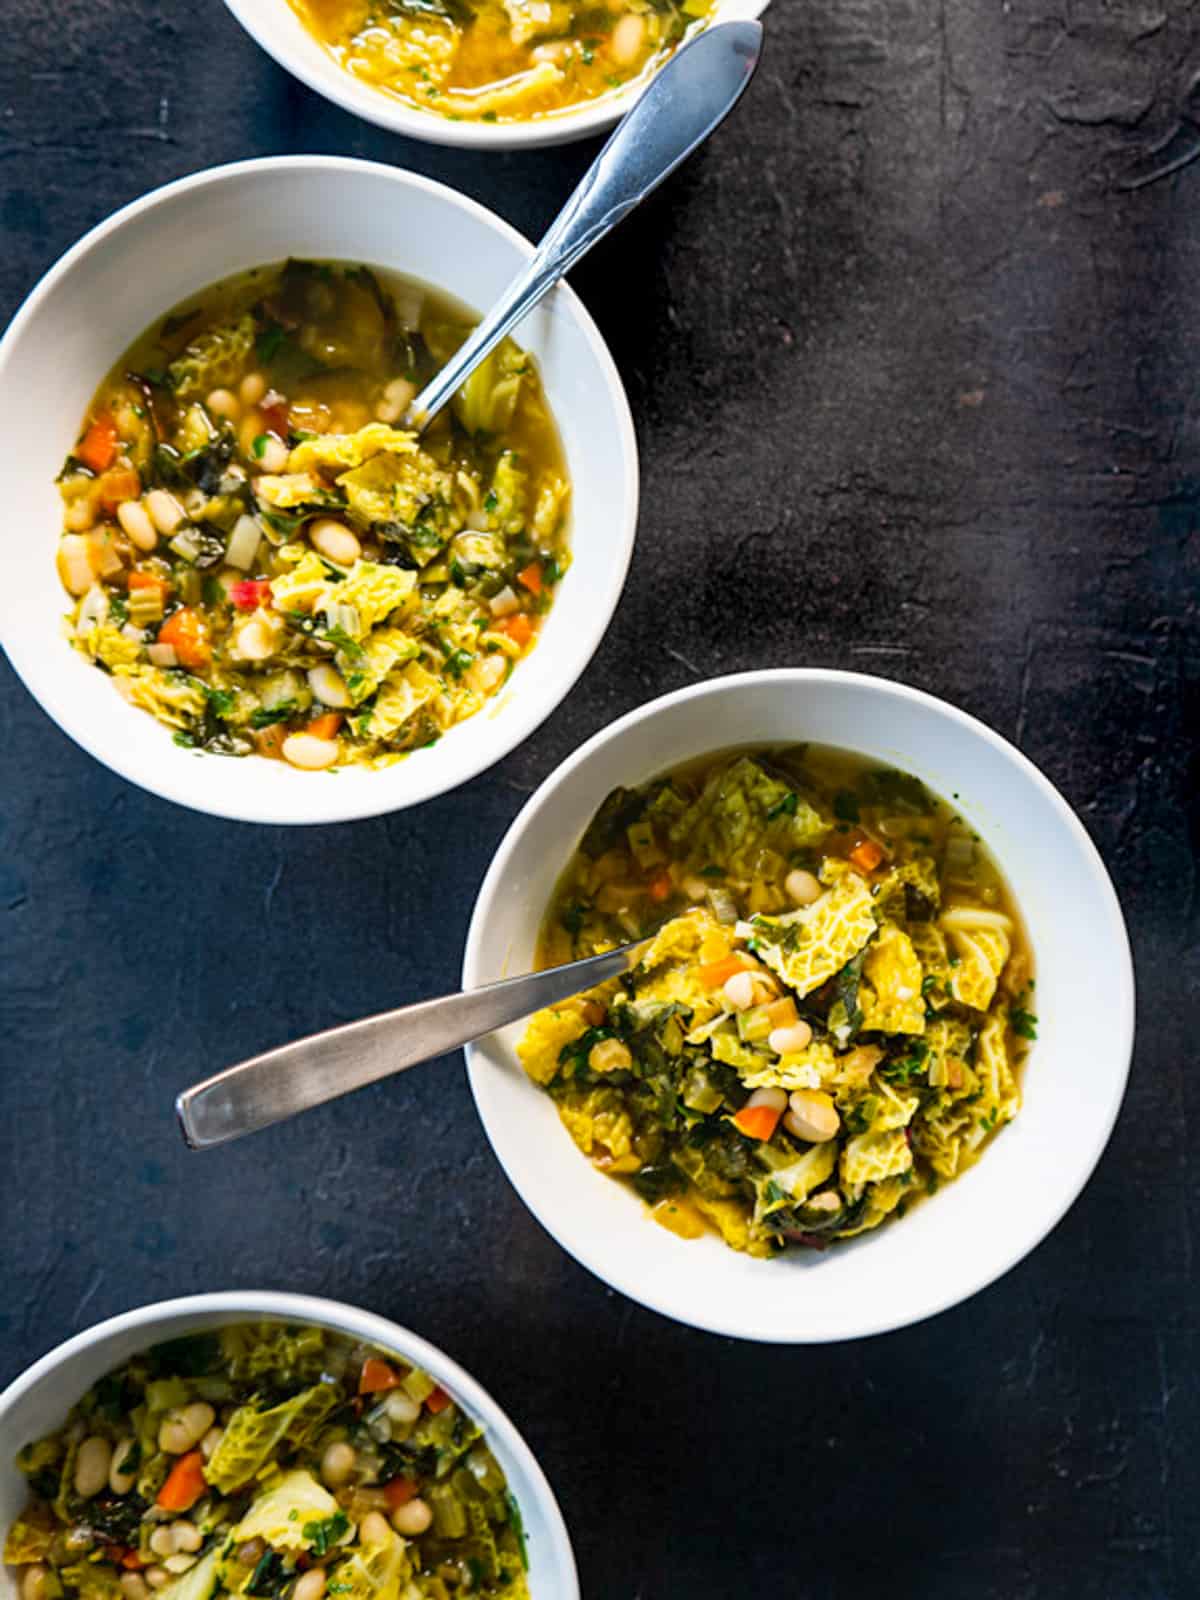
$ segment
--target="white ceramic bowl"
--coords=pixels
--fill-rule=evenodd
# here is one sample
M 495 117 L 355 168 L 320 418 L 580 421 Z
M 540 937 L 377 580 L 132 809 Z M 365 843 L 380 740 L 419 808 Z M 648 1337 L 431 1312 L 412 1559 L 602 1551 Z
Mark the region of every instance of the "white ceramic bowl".
M 0 1396 L 0 1529 L 6 1530 L 27 1501 L 26 1483 L 13 1464 L 18 1448 L 60 1426 L 70 1408 L 98 1378 L 152 1344 L 232 1322 L 264 1319 L 313 1324 L 386 1347 L 428 1371 L 481 1425 L 520 1508 L 527 1536 L 531 1600 L 578 1600 L 579 1588 L 571 1545 L 551 1487 L 515 1426 L 481 1386 L 449 1357 L 417 1335 L 385 1319 L 338 1302 L 292 1294 L 268 1292 L 232 1292 L 200 1295 L 144 1306 L 94 1326 L 58 1346 L 16 1379 Z M 17 1592 L 11 1569 L 0 1568 L 0 1587 L 15 1599 Z
M 491 123 L 460 121 L 412 108 L 396 97 L 359 80 L 341 68 L 305 28 L 286 0 L 225 0 L 230 11 L 257 43 L 284 68 L 309 88 L 349 112 L 393 132 L 435 144 L 486 150 L 527 149 L 562 144 L 607 132 L 632 105 L 649 80 L 642 77 L 622 90 L 572 110 L 525 122 Z M 715 19 L 756 18 L 767 9 L 769 0 L 718 0 Z
M 81 746 L 123 776 L 164 797 L 215 815 L 268 823 L 319 823 L 375 815 L 418 803 L 466 781 L 499 760 L 539 725 L 570 689 L 602 638 L 623 586 L 636 526 L 639 472 L 633 427 L 621 381 L 598 330 L 572 289 L 561 284 L 523 324 L 517 338 L 537 356 L 573 483 L 571 539 L 574 557 L 534 651 L 485 710 L 427 749 L 388 769 L 312 774 L 254 757 L 233 761 L 176 747 L 161 723 L 121 701 L 110 681 L 60 638 L 60 622 L 69 602 L 54 569 L 62 506 L 54 481 L 99 381 L 137 335 L 174 304 L 232 273 L 295 255 L 359 262 L 407 274 L 441 288 L 471 308 L 486 308 L 529 257 L 532 247 L 495 215 L 439 183 L 386 166 L 328 156 L 257 160 L 205 172 L 155 191 L 104 221 L 63 257 L 31 294 L 0 343 L 0 435 L 7 441 L 6 538 L 0 551 L 0 644 L 43 709 Z
M 712 1236 L 689 1243 L 656 1226 L 629 1189 L 595 1172 L 570 1141 L 550 1099 L 523 1075 L 512 1048 L 521 1029 L 509 1029 L 467 1051 L 471 1084 L 488 1136 L 511 1181 L 540 1222 L 577 1259 L 617 1290 L 670 1317 L 715 1332 L 762 1341 L 804 1343 L 849 1339 L 901 1327 L 960 1302 L 1000 1276 L 1037 1245 L 1080 1193 L 1107 1142 L 1125 1088 L 1133 1037 L 1133 968 L 1120 908 L 1102 861 L 1078 819 L 1055 789 L 1017 750 L 973 718 L 923 693 L 872 677 L 822 670 L 778 670 L 717 679 L 659 699 L 615 722 L 557 769 L 527 803 L 503 841 L 480 893 L 468 937 L 463 985 L 475 986 L 531 967 L 539 922 L 558 878 L 599 803 L 616 785 L 636 785 L 689 759 L 735 745 L 811 741 L 847 747 L 914 774 L 955 803 L 995 852 L 1026 919 L 1036 960 L 1039 1037 L 1023 1072 L 1024 1107 L 974 1167 L 903 1219 L 821 1255 L 800 1252 L 767 1262 L 739 1255 Z

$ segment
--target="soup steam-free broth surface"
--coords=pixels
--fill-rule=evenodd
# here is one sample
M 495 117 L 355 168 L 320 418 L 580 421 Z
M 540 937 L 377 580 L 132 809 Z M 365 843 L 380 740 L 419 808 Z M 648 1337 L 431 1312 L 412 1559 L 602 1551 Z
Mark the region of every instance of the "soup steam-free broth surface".
M 694 762 L 635 790 L 617 790 L 603 803 L 557 888 L 539 942 L 539 965 L 559 965 L 638 938 L 651 941 L 631 975 L 533 1018 L 518 1050 L 527 1072 L 552 1095 L 570 1135 L 599 1170 L 631 1184 L 665 1225 L 689 1238 L 713 1227 L 734 1248 L 765 1256 L 793 1246 L 819 1248 L 871 1229 L 962 1172 L 1020 1108 L 1019 1070 L 1034 1030 L 1032 951 L 999 865 L 950 803 L 912 777 L 844 750 L 810 745 L 720 754 Z
M 430 1375 L 391 1352 L 312 1326 L 268 1322 L 233 1324 L 159 1343 L 102 1377 L 71 1409 L 62 1426 L 41 1439 L 23 1441 L 14 1463 L 28 1483 L 29 1503 L 5 1535 L 3 1556 L 25 1600 L 279 1600 L 529 1600 L 521 1512 L 479 1426 Z
M 100 387 L 60 481 L 65 510 L 58 571 L 76 602 L 70 621 L 73 641 L 130 701 L 174 728 L 176 740 L 217 754 L 281 756 L 299 768 L 388 763 L 430 744 L 481 709 L 530 651 L 567 563 L 568 485 L 562 451 L 532 358 L 506 340 L 419 438 L 399 425 L 412 397 L 466 337 L 474 318 L 464 308 L 421 285 L 354 266 L 295 261 L 238 275 L 159 320 L 125 355 Z
M 607 3 L 578 3 L 574 0 L 288 0 L 307 27 L 350 75 L 424 110 L 456 120 L 515 121 L 543 117 L 610 93 L 654 69 L 686 36 L 711 15 L 713 0 L 611 0 Z

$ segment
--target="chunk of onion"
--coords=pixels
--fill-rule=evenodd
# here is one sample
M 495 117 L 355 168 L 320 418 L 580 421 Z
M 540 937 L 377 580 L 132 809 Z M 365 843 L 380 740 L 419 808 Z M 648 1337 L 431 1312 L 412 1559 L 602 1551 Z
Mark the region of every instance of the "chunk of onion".
M 233 527 L 226 550 L 226 559 L 229 564 L 244 571 L 250 570 L 253 565 L 261 542 L 262 530 L 257 520 L 248 514 L 242 514 L 237 520 Z

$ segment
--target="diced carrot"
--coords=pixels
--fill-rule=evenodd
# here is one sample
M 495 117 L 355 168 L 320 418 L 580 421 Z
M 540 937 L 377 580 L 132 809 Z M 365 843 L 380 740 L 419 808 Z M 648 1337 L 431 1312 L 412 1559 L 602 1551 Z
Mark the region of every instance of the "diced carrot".
M 531 620 L 527 614 L 518 612 L 507 617 L 502 624 L 504 632 L 523 648 L 528 645 L 533 636 L 534 628 Z
M 848 859 L 860 872 L 867 873 L 874 871 L 884 859 L 885 853 L 883 847 L 875 840 L 868 837 L 859 840 L 849 852 Z
M 120 1565 L 127 1570 L 136 1571 L 147 1565 L 136 1549 L 127 1549 L 120 1558 Z
M 141 481 L 137 472 L 131 467 L 114 467 L 104 473 L 98 481 L 98 487 L 100 503 L 107 512 L 114 513 L 121 503 L 137 498 L 141 492 Z
M 111 465 L 117 453 L 119 433 L 111 414 L 103 413 L 93 420 L 80 443 L 76 448 L 75 455 L 82 464 L 97 474 L 105 472 Z
M 747 1105 L 734 1116 L 734 1122 L 739 1131 L 747 1137 L 768 1142 L 773 1136 L 783 1111 L 764 1105 Z
M 401 1382 L 400 1376 L 390 1364 L 378 1357 L 370 1356 L 364 1361 L 357 1390 L 360 1395 L 384 1392 L 398 1387 Z
M 178 1458 L 168 1475 L 158 1495 L 156 1504 L 161 1508 L 173 1512 L 184 1512 L 190 1509 L 206 1491 L 207 1485 L 203 1470 L 203 1455 L 198 1448 Z
M 171 645 L 175 649 L 177 660 L 181 666 L 190 671 L 201 670 L 211 663 L 212 654 L 207 625 L 196 612 L 187 607 L 182 607 L 169 617 L 159 630 L 158 642 Z
M 536 560 L 531 563 L 517 575 L 517 581 L 536 596 L 542 591 L 543 585 L 542 569 L 541 562 Z
M 383 1491 L 389 1511 L 394 1511 L 416 1497 L 419 1485 L 413 1480 L 403 1477 L 395 1477 L 383 1485 Z
M 432 1414 L 438 1414 L 452 1403 L 451 1397 L 442 1387 L 437 1386 L 425 1400 L 425 1407 Z
M 719 988 L 732 976 L 743 969 L 745 964 L 740 956 L 735 953 L 720 960 L 702 965 L 698 969 L 698 975 L 702 984 L 707 988 Z
M 315 737 L 326 740 L 333 739 L 336 735 L 342 723 L 343 718 L 340 713 L 331 711 L 314 718 L 308 725 L 305 731 Z
M 281 724 L 274 724 L 266 728 L 253 731 L 251 735 L 259 754 L 269 759 L 283 759 L 282 747 L 288 735 L 286 727 Z
M 159 574 L 142 570 L 130 570 L 127 577 L 127 584 L 130 591 L 142 589 L 159 591 L 165 598 L 171 587 L 169 580 Z
M 657 902 L 661 902 L 667 899 L 673 891 L 674 885 L 669 872 L 664 869 L 653 876 L 648 885 L 648 891 L 651 898 Z
M 582 1015 L 585 1021 L 592 1027 L 596 1027 L 602 1025 L 607 1014 L 605 1007 L 599 1001 L 586 1001 L 582 1007 Z

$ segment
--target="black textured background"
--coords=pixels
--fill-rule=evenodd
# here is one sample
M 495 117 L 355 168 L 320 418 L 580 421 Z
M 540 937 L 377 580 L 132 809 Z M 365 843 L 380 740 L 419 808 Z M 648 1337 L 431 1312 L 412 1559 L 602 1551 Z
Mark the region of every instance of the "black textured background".
M 1192 759 L 1197 717 L 1200 168 L 1155 176 L 1195 151 L 1188 90 L 1200 65 L 1200 5 L 1174 0 L 775 0 L 766 64 L 735 122 L 576 275 L 626 377 L 643 447 L 645 511 L 627 595 L 595 662 L 565 706 L 498 770 L 420 812 L 315 832 L 233 826 L 177 810 L 118 781 L 65 741 L 0 663 L 1 1380 L 74 1330 L 138 1302 L 204 1288 L 265 1285 L 335 1295 L 409 1322 L 462 1359 L 518 1419 L 560 1493 L 589 1600 L 733 1600 L 752 1593 L 831 1600 L 886 1594 L 944 1600 L 1183 1600 L 1200 1592 L 1195 1132 L 1200 1128 Z M 1141 1028 L 1130 1092 L 1112 1144 L 1084 1198 L 1036 1255 L 971 1303 L 913 1330 L 839 1349 L 760 1350 L 678 1328 L 615 1297 L 563 1255 L 524 1213 L 487 1150 L 458 1063 L 442 1064 L 205 1159 L 183 1153 L 169 1111 L 180 1086 L 259 1047 L 453 984 L 475 885 L 522 798 L 582 739 L 639 701 L 706 675 L 765 664 L 828 664 L 886 673 L 951 698 L 1017 741 L 1077 805 L 1113 870 L 1137 948 Z M 531 234 L 545 227 L 591 150 L 483 158 L 408 143 L 360 125 L 287 80 L 212 0 L 6 0 L 0 42 L 0 311 L 7 315 L 66 246 L 113 208 L 167 179 L 240 156 L 313 149 L 401 162 L 462 187 Z

